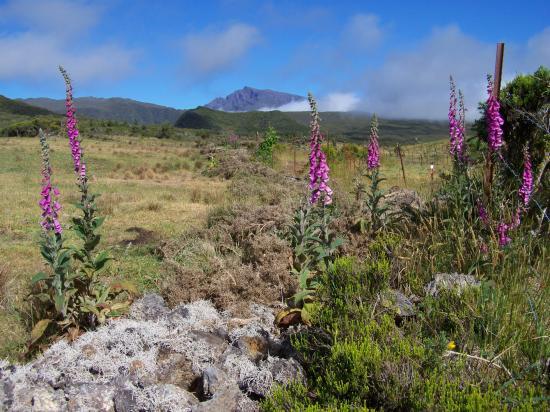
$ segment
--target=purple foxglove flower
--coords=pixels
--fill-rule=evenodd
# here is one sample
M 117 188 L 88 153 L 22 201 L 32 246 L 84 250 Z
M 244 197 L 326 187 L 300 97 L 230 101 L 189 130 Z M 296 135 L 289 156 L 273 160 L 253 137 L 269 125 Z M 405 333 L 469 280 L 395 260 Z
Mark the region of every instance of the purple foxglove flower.
M 332 196 L 333 192 L 328 185 L 329 177 L 329 168 L 326 160 L 326 156 L 321 147 L 323 136 L 320 132 L 319 117 L 316 101 L 311 93 L 308 93 L 308 99 L 311 107 L 310 138 L 310 149 L 309 160 L 310 164 L 309 175 L 309 189 L 311 190 L 310 203 L 314 204 L 322 197 L 324 206 L 332 203 Z
M 368 147 L 368 151 L 367 166 L 369 170 L 377 169 L 380 165 L 380 151 L 378 139 L 378 121 L 376 115 L 373 115 L 371 120 L 370 133 L 370 139 Z
M 65 104 L 66 108 L 66 128 L 73 160 L 74 170 L 77 175 L 83 183 L 86 179 L 86 168 L 83 159 L 82 160 L 83 155 L 79 137 L 79 131 L 77 125 L 77 120 L 75 116 L 76 111 L 73 105 L 72 87 L 70 78 L 67 72 L 60 65 L 59 69 L 64 78 L 66 86 L 66 100 Z
M 488 76 L 488 82 L 487 91 L 489 96 L 487 101 L 486 118 L 488 133 L 488 143 L 490 152 L 497 152 L 503 144 L 503 135 L 502 126 L 504 121 L 499 111 L 500 109 L 500 105 L 498 99 L 493 94 L 493 83 L 490 76 Z
M 524 207 L 527 207 L 531 197 L 533 190 L 533 176 L 532 165 L 528 149 L 529 148 L 525 148 L 524 153 L 524 163 L 521 188 L 519 190 L 519 195 Z
M 457 154 L 457 143 L 459 132 L 459 128 L 457 120 L 457 106 L 456 87 L 453 79 L 451 75 L 450 80 L 450 100 L 448 116 L 449 121 L 449 125 L 450 143 L 449 150 L 451 155 L 454 156 Z
M 62 234 L 62 227 L 58 219 L 58 214 L 61 209 L 61 204 L 56 200 L 60 193 L 56 187 L 53 187 L 51 181 L 52 171 L 49 158 L 49 146 L 47 142 L 46 137 L 42 130 L 40 128 L 39 134 L 42 156 L 42 187 L 40 192 L 41 200 L 39 201 L 39 205 L 42 211 L 42 218 L 41 225 L 44 231 L 48 232 L 52 230 L 57 234 Z

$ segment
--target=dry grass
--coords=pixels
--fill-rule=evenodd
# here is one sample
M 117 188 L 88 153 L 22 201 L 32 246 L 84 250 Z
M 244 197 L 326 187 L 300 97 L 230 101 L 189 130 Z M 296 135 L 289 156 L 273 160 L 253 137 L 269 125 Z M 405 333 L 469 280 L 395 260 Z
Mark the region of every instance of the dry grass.
M 401 166 L 399 158 L 394 151 L 394 147 L 381 147 L 381 171 L 385 180 L 381 186 L 386 189 L 395 186 L 413 189 L 426 198 L 430 196 L 431 192 L 437 189 L 441 182 L 439 174 L 450 170 L 451 166 L 447 148 L 448 140 L 401 146 L 406 182 L 403 180 Z M 337 151 L 345 153 L 335 158 L 329 158 L 328 162 L 331 170 L 330 176 L 334 186 L 347 191 L 351 191 L 353 186 L 353 180 L 359 171 L 362 161 L 356 156 L 350 154 L 346 155 L 342 144 L 337 144 Z M 295 148 L 289 145 L 279 145 L 274 155 L 274 162 L 276 170 L 282 171 L 298 176 L 306 176 L 308 168 L 308 150 L 306 146 Z M 430 171 L 430 164 L 434 164 L 435 174 L 432 182 Z

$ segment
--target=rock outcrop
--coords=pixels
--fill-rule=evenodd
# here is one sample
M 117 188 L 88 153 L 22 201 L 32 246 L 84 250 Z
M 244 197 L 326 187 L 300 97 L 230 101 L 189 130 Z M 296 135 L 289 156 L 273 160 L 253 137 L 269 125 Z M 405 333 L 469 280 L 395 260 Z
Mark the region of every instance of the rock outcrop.
M 65 340 L 55 343 L 36 360 L 26 365 L 11 365 L 5 362 L 0 363 L 0 409 L 10 411 L 173 411 L 253 411 L 258 409 L 257 400 L 269 393 L 274 382 L 283 384 L 295 379 L 304 380 L 303 369 L 292 357 L 292 348 L 273 326 L 273 315 L 270 309 L 259 305 L 251 304 L 252 319 L 238 319 L 217 311 L 209 301 L 199 301 L 169 309 L 159 295 L 149 294 L 134 303 L 128 317 L 111 321 L 95 331 L 87 332 L 71 343 Z

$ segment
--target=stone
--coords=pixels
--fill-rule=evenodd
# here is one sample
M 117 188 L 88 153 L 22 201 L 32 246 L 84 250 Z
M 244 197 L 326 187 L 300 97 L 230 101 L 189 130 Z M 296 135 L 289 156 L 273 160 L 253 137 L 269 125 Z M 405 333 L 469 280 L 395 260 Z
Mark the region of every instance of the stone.
M 64 399 L 50 387 L 41 386 L 43 387 L 38 387 L 31 391 L 32 393 L 32 400 L 31 402 L 33 411 L 50 412 L 56 412 L 60 411 L 65 410 L 66 406 L 65 399 Z
M 239 411 L 239 406 L 243 403 L 243 399 L 245 396 L 240 390 L 236 384 L 226 384 L 218 389 L 213 397 L 206 401 L 199 403 L 191 408 L 192 412 L 234 412 Z
M 297 381 L 305 384 L 305 374 L 303 368 L 294 358 L 286 359 L 275 358 L 269 365 L 268 370 L 272 373 L 274 382 L 281 384 L 287 384 L 293 381 Z
M 223 337 L 216 333 L 208 332 L 197 330 L 193 330 L 189 332 L 189 336 L 196 341 L 200 341 L 209 346 L 212 352 L 215 359 L 219 358 L 223 353 L 227 347 L 228 343 Z
M 190 315 L 190 312 L 188 308 L 187 308 L 183 305 L 179 305 L 173 309 L 167 316 L 167 319 L 172 323 L 178 323 L 185 319 L 188 319 Z
M 201 396 L 207 399 L 210 398 L 218 392 L 222 387 L 226 386 L 228 382 L 230 382 L 229 378 L 225 372 L 218 368 L 213 366 L 211 367 L 207 367 L 203 372 L 201 378 Z
M 116 412 L 135 412 L 138 408 L 137 400 L 135 396 L 133 391 L 129 388 L 125 387 L 119 387 L 115 392 L 114 396 L 114 400 L 115 408 Z
M 92 411 L 90 410 L 101 412 L 114 412 L 115 410 L 114 396 L 115 392 L 115 387 L 107 384 L 84 383 L 82 384 L 72 386 L 65 390 L 69 400 L 67 403 L 67 411 L 69 412 Z
M 386 296 L 391 300 L 391 308 L 395 313 L 397 318 L 401 319 L 415 316 L 416 312 L 414 305 L 409 298 L 399 291 L 390 289 L 386 292 Z
M 425 203 L 418 194 L 418 193 L 413 190 L 396 187 L 392 187 L 385 195 L 381 202 L 381 205 L 388 207 L 390 212 L 395 213 L 399 213 L 399 212 L 411 214 L 416 214 L 425 210 Z
M 434 279 L 427 284 L 425 288 L 426 294 L 435 297 L 437 297 L 442 290 L 452 290 L 460 294 L 466 289 L 472 287 L 480 287 L 480 282 L 476 280 L 473 276 L 455 273 L 439 273 L 434 276 Z
M 153 320 L 157 320 L 162 317 L 166 316 L 170 312 L 162 296 L 155 293 L 147 293 L 140 299 L 133 304 L 130 311 L 130 316 L 135 319 L 148 321 Z
M 269 344 L 267 339 L 262 336 L 242 336 L 237 339 L 234 344 L 244 355 L 248 357 L 251 361 L 256 363 L 266 358 L 268 353 Z
M 169 349 L 161 348 L 157 358 L 157 364 L 158 368 L 156 374 L 157 383 L 172 384 L 184 389 L 189 390 L 195 381 L 200 376 L 193 372 L 193 363 L 183 354 L 175 352 Z
M 146 388 L 149 396 L 149 405 L 140 405 L 142 409 L 145 407 L 149 406 L 151 410 L 158 411 L 189 411 L 193 405 L 199 404 L 197 398 L 192 394 L 174 385 L 168 384 L 161 385 L 157 385 Z

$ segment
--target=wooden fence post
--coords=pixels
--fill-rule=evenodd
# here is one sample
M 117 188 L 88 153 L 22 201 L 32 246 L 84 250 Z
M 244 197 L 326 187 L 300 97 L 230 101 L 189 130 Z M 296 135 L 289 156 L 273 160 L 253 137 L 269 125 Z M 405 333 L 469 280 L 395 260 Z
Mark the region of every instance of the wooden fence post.
M 396 149 L 396 153 L 399 157 L 401 166 L 403 179 L 406 186 L 406 181 L 405 172 L 402 155 L 401 149 L 399 144 L 398 142 Z

